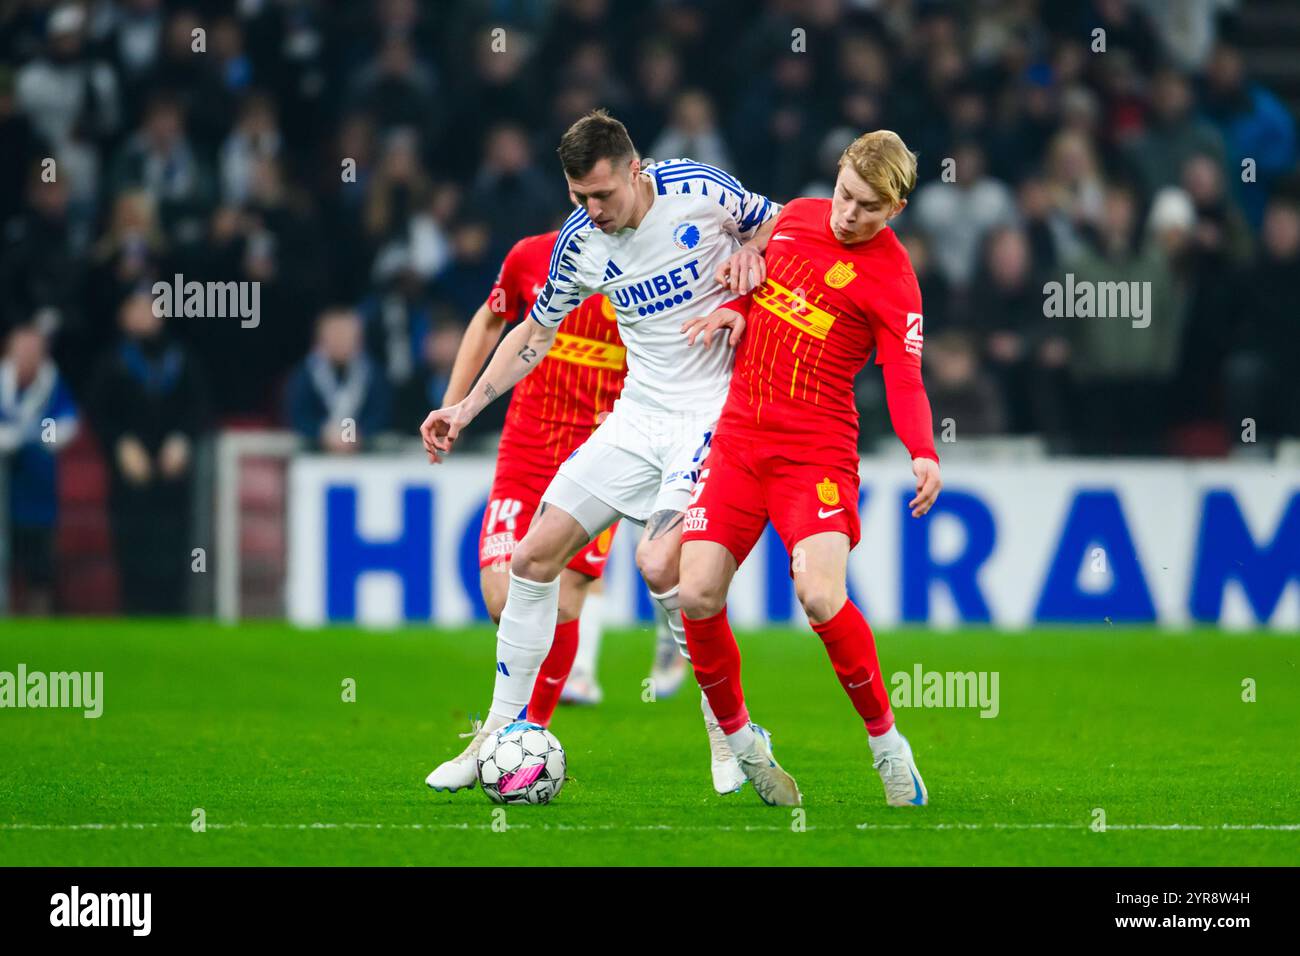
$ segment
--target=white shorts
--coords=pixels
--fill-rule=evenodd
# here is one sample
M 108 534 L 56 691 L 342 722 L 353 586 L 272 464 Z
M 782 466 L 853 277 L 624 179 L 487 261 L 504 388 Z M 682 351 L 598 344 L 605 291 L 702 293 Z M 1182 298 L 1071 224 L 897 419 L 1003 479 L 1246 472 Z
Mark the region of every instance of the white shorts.
M 653 413 L 620 399 L 611 413 L 590 437 L 562 463 L 541 500 L 569 513 L 593 536 L 621 516 L 643 525 L 657 511 L 686 511 L 716 427 L 719 409 L 711 407 L 699 413 Z

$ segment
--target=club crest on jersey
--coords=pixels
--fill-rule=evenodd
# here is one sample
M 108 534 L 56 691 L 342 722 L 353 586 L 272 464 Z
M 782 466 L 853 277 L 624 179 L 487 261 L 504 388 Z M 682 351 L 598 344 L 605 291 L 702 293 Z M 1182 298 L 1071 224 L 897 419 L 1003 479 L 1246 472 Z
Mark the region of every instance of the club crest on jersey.
M 816 486 L 819 501 L 823 504 L 829 506 L 839 505 L 840 499 L 837 483 L 831 481 L 828 477 L 824 477 L 823 481 Z
M 699 228 L 691 223 L 687 222 L 679 224 L 674 230 L 673 237 L 674 244 L 684 250 L 694 249 L 699 242 L 701 237 Z
M 832 288 L 839 289 L 846 286 L 857 277 L 852 263 L 846 263 L 842 261 L 838 261 L 828 269 L 824 276 L 825 283 Z

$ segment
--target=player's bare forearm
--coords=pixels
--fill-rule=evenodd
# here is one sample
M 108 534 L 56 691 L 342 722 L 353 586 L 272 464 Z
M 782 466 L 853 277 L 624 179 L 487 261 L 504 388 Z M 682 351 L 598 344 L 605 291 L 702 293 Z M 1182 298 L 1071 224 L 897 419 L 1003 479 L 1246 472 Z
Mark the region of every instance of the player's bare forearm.
M 775 228 L 777 217 L 774 215 L 761 225 L 744 246 L 752 249 L 759 254 L 763 254 Z
M 505 317 L 493 311 L 486 301 L 476 311 L 462 338 L 443 399 L 443 406 L 456 404 L 466 396 L 474 382 L 475 375 L 482 369 L 500 338 L 505 322 Z
M 502 340 L 486 370 L 462 403 L 471 418 L 475 416 L 488 404 L 511 388 L 537 367 L 554 342 L 558 328 L 548 328 L 529 318 L 523 321 Z
M 727 286 L 735 295 L 744 296 L 761 286 L 766 277 L 766 266 L 764 252 L 774 230 L 777 217 L 773 216 L 757 228 L 753 236 L 731 255 L 715 272 L 715 278 L 718 283 Z

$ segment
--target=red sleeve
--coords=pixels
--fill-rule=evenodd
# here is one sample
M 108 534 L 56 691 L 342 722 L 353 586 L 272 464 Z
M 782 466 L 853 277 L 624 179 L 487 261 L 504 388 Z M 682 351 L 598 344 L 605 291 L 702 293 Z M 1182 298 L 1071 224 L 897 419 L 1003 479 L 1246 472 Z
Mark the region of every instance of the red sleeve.
M 734 298 L 720 305 L 718 309 L 729 309 L 738 312 L 743 316 L 748 317 L 752 303 L 754 291 L 752 291 L 746 295 Z
M 901 260 L 895 278 L 870 289 L 872 300 L 867 310 L 876 342 L 876 363 L 882 367 L 887 403 L 893 428 L 913 459 L 921 457 L 939 461 L 934 445 L 932 412 L 921 376 L 921 355 L 923 347 L 923 319 L 919 286 L 900 245 Z
M 938 462 L 938 456 L 934 446 L 932 410 L 922 381 L 919 363 L 887 362 L 882 368 L 887 404 L 893 429 L 913 458 L 927 458 Z
M 522 248 L 523 240 L 519 240 L 508 252 L 498 272 L 487 301 L 489 309 L 495 313 L 504 317 L 508 323 L 518 319 L 521 309 L 521 299 L 519 294 L 521 265 L 524 258 Z

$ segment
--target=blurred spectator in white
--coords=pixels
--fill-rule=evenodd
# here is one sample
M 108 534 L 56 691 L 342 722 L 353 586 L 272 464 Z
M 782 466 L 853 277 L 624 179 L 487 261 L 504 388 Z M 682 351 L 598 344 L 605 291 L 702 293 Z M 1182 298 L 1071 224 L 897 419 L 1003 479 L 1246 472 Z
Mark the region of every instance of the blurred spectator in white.
M 1180 0 L 1173 2 L 1166 0 L 1138 0 L 1139 5 L 1157 32 L 1165 55 L 1183 69 L 1196 69 L 1203 66 L 1213 47 L 1217 34 L 1217 18 L 1221 13 L 1239 7 L 1239 0 Z
M 165 22 L 161 0 L 123 0 L 113 5 L 106 51 L 115 63 L 126 100 L 137 100 L 141 98 L 142 89 L 157 60 L 161 48 Z
M 19 326 L 10 332 L 0 364 L 0 466 L 6 469 L 8 524 L 12 583 L 23 585 L 11 590 L 23 600 L 16 603 L 20 611 L 35 615 L 47 615 L 54 609 L 55 541 L 58 519 L 58 479 L 56 455 L 72 443 L 78 428 L 78 415 L 70 392 L 47 354 L 46 338 L 35 325 Z
M 936 264 L 950 284 L 964 289 L 972 280 L 985 235 L 994 228 L 1014 222 L 1016 218 L 1015 202 L 1009 186 L 986 174 L 984 151 L 976 144 L 968 141 L 955 148 L 952 158 L 953 181 L 933 180 L 919 190 L 912 204 L 912 224 L 925 235 L 933 251 Z
M 313 447 L 333 454 L 349 454 L 357 452 L 378 433 L 388 427 L 390 411 L 390 390 L 381 370 L 364 352 L 362 321 L 353 310 L 342 308 L 328 308 L 317 320 L 315 347 L 293 374 L 288 385 L 286 416 L 291 427 Z
M 253 165 L 259 159 L 276 157 L 281 153 L 282 142 L 274 102 L 265 96 L 255 94 L 245 100 L 234 128 L 221 147 L 220 158 L 221 197 L 225 203 L 241 204 L 248 200 L 252 189 Z
M 42 134 L 56 147 L 70 138 L 75 127 L 83 123 L 91 136 L 104 137 L 114 134 L 120 119 L 117 81 L 112 67 L 107 63 L 87 55 L 83 49 L 86 19 L 83 7 L 69 2 L 54 9 L 46 20 L 47 44 L 43 54 L 20 69 L 17 75 L 16 92 L 19 106 L 33 121 Z
M 686 90 L 675 100 L 669 124 L 651 146 L 649 155 L 656 160 L 688 158 L 724 169 L 731 169 L 731 158 L 716 122 L 714 107 L 708 96 L 702 90 Z

